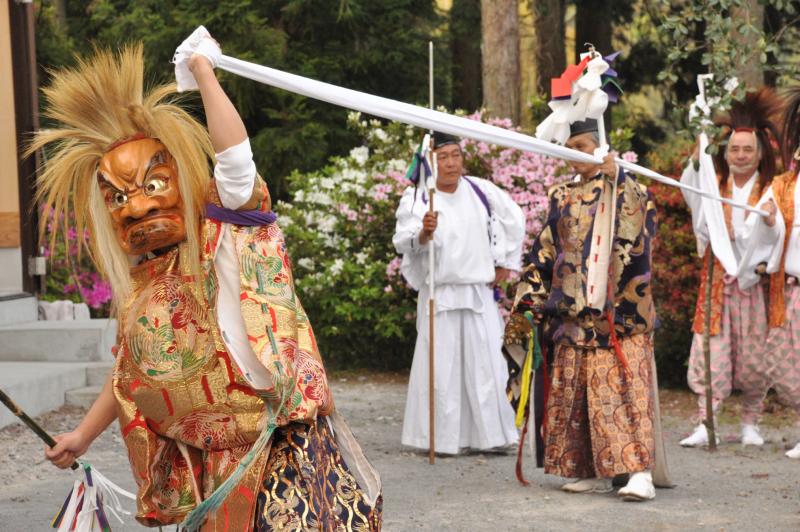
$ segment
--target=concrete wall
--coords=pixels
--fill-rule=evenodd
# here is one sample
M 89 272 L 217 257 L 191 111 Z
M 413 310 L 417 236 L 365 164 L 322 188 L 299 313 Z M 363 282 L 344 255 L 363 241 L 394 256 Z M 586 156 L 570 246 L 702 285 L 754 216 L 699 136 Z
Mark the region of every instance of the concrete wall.
M 14 100 L 14 88 L 12 64 L 11 35 L 9 17 L 9 2 L 14 0 L 0 0 L 0 159 L 3 163 L 0 167 L 0 294 L 9 293 L 17 293 L 22 291 L 22 260 L 20 242 L 20 215 L 17 162 L 18 148 L 16 142 L 16 126 Z
M 64 404 L 65 392 L 86 386 L 87 376 L 86 365 L 71 363 L 22 362 L 0 362 L 0 386 L 15 403 L 30 416 L 34 417 L 54 409 L 60 408 Z M 0 403 L 0 428 L 18 421 L 11 411 Z M 0 524 L 0 529 L 4 529 Z
M 8 248 L 0 247 L 0 297 L 7 295 L 13 295 L 22 292 L 22 255 L 20 247 Z

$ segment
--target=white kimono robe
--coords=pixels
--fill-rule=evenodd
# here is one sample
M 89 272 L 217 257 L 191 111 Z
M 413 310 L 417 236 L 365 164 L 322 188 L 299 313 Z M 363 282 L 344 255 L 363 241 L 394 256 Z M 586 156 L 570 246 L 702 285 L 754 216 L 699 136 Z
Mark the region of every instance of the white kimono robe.
M 758 283 L 759 277 L 755 270 L 759 264 L 766 263 L 766 273 L 774 273 L 780 267 L 781 249 L 776 249 L 775 244 L 783 241 L 784 230 L 782 218 L 778 214 L 777 223 L 772 227 L 767 226 L 762 217 L 733 206 L 731 213 L 731 224 L 735 235 L 729 235 L 724 218 L 722 203 L 687 192 L 683 192 L 684 197 L 691 211 L 693 227 L 697 241 L 698 254 L 703 257 L 708 244 L 713 241 L 724 246 L 714 250 L 729 275 L 736 277 L 740 288 L 747 289 Z M 701 180 L 708 177 L 697 171 L 690 162 L 682 173 L 681 182 L 712 192 L 719 193 L 715 175 L 713 175 L 713 189 L 707 183 L 705 187 Z M 758 179 L 758 173 L 755 173 L 742 188 L 733 185 L 733 200 L 747 204 L 753 186 Z M 764 192 L 755 207 L 760 208 L 774 196 L 771 187 Z M 720 251 L 731 258 L 727 260 L 720 256 Z
M 437 191 L 434 197 L 435 210 L 439 212 L 438 224 L 432 243 L 435 247 L 435 451 L 455 455 L 461 448 L 487 449 L 516 443 L 518 439 L 513 411 L 505 395 L 508 372 L 502 353 L 503 324 L 492 290 L 496 266 L 519 271 L 525 227 L 524 214 L 504 191 L 485 179 L 462 177 L 454 194 Z M 422 219 L 428 209 L 427 192 L 409 187 L 404 193 L 396 213 L 397 221 L 393 242 L 398 252 L 403 254 L 402 272 L 408 282 L 419 291 L 417 314 L 417 339 L 411 372 L 402 435 L 402 444 L 423 449 L 429 448 L 429 324 L 428 251 L 431 241 L 423 246 L 419 244 Z M 490 214 L 473 185 L 480 188 L 489 205 Z

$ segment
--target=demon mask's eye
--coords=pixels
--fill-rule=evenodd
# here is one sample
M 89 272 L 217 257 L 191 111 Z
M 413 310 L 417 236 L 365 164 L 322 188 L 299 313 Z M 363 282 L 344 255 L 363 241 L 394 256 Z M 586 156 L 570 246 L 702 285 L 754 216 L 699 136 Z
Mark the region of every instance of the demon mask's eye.
M 162 192 L 167 189 L 168 183 L 166 178 L 162 176 L 153 176 L 147 178 L 144 183 L 142 188 L 143 188 L 145 195 L 150 196 L 158 194 Z
M 119 191 L 114 191 L 111 196 L 111 202 L 113 207 L 118 208 L 123 207 L 128 201 L 128 196 L 125 192 Z

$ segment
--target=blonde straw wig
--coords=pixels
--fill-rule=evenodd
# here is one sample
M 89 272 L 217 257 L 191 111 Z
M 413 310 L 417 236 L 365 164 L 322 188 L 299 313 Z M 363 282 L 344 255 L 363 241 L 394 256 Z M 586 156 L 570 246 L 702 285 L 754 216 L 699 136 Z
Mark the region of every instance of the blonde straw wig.
M 164 144 L 177 163 L 179 189 L 182 195 L 187 234 L 187 250 L 195 275 L 200 273 L 199 221 L 206 197 L 214 154 L 208 133 L 204 126 L 176 104 L 176 88 L 174 84 L 156 86 L 145 93 L 144 80 L 143 49 L 141 45 L 127 46 L 116 53 L 98 49 L 89 59 L 80 58 L 75 67 L 54 72 L 51 85 L 43 90 L 47 105 L 44 114 L 58 125 L 37 132 L 27 150 L 28 155 L 46 146 L 46 162 L 39 172 L 37 196 L 38 203 L 51 208 L 52 223 L 56 225 L 73 212 L 78 235 L 88 228 L 91 234 L 88 249 L 93 262 L 112 285 L 115 307 L 122 308 L 131 291 L 130 262 L 118 242 L 96 180 L 96 171 L 101 158 L 113 143 L 138 134 L 157 139 Z M 43 217 L 39 234 L 44 235 L 48 217 Z

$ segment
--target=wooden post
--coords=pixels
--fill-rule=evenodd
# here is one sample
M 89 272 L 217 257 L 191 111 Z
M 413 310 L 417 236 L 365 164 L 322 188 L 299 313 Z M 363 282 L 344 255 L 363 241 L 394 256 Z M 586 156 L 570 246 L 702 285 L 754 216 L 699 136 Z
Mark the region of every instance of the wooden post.
M 429 287 L 430 291 L 429 300 L 429 420 L 429 464 L 433 465 L 435 461 L 435 353 L 435 329 L 434 325 L 435 319 L 435 271 L 434 243 L 432 238 L 429 242 Z M 429 205 L 429 212 L 434 213 L 434 200 L 436 181 L 438 177 L 438 168 L 436 154 L 432 153 L 433 147 L 433 133 L 431 129 L 431 144 L 433 181 L 428 183 Z M 434 109 L 434 55 L 433 42 L 429 40 L 429 103 L 430 109 Z
M 30 275 L 29 257 L 39 256 L 38 212 L 34 199 L 35 192 L 36 170 L 39 166 L 39 154 L 23 159 L 22 152 L 32 133 L 39 129 L 38 96 L 35 36 L 35 16 L 33 3 L 13 1 L 7 2 L 9 13 L 12 70 L 14 74 L 14 106 L 13 113 L 16 123 L 16 131 L 17 161 L 9 162 L 18 166 L 19 200 L 19 224 L 22 264 L 22 289 L 31 294 L 41 292 L 44 286 L 44 277 Z
M 710 335 L 711 319 L 711 304 L 714 264 L 714 255 L 709 245 L 708 253 L 709 255 L 709 262 L 707 270 L 707 281 L 705 295 L 705 312 L 703 344 L 705 372 L 706 414 L 704 423 L 707 429 L 709 443 L 708 447 L 710 453 L 717 451 L 713 406 L 713 397 L 711 371 Z

